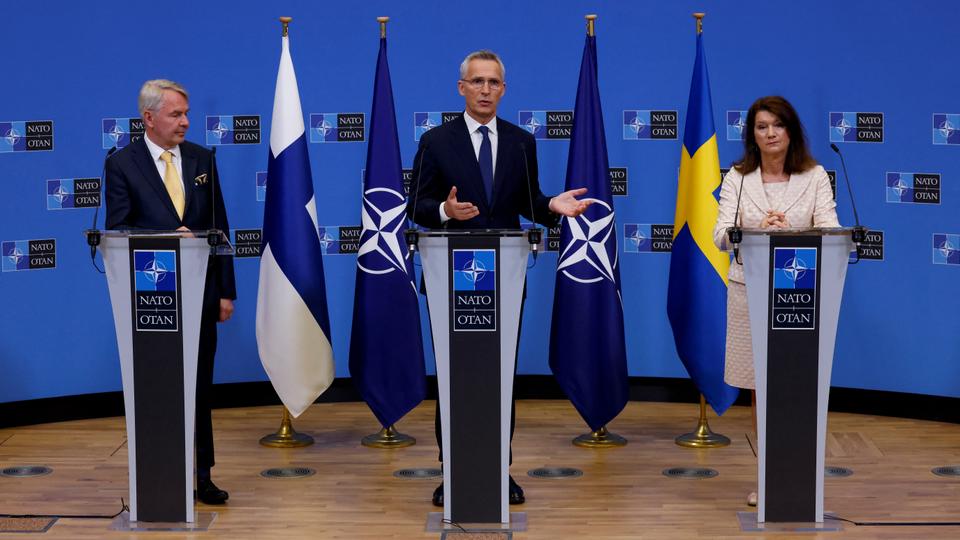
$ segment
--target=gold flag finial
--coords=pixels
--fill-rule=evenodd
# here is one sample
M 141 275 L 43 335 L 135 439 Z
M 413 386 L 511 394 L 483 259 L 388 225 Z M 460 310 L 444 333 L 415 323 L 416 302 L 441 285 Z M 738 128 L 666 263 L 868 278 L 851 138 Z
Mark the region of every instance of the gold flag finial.
M 698 35 L 702 33 L 702 23 L 705 13 L 700 12 L 696 12 L 691 15 L 696 19 L 696 31 Z
M 386 24 L 389 20 L 389 17 L 385 16 L 381 16 L 376 19 L 378 21 L 380 28 L 380 35 L 381 39 L 386 38 Z
M 589 14 L 584 17 L 587 21 L 587 34 L 591 37 L 595 35 L 595 21 L 597 18 L 597 14 Z
M 292 17 L 284 16 L 283 17 L 279 17 L 279 19 L 282 24 L 282 37 L 288 37 L 288 24 L 292 21 Z

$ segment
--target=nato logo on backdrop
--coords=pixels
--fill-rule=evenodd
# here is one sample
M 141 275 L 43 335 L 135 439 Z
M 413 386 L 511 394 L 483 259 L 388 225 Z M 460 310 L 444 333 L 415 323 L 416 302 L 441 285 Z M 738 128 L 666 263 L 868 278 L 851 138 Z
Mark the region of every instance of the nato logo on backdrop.
M 53 142 L 54 130 L 52 121 L 11 121 L 7 122 L 0 122 L 0 153 L 13 152 L 46 151 L 51 151 L 55 148 Z
M 206 145 L 226 145 L 259 144 L 261 140 L 261 124 L 259 115 L 238 115 L 232 116 L 219 115 L 206 117 Z
M 829 112 L 829 141 L 836 143 L 851 142 L 882 143 L 884 139 L 884 114 L 880 112 Z
M 776 330 L 815 330 L 815 315 L 817 288 L 817 270 L 818 248 L 790 248 L 774 247 L 773 297 L 771 303 L 771 329 Z
M 365 113 L 311 113 L 309 125 L 311 143 L 354 142 L 365 142 Z
M 886 172 L 886 202 L 893 203 L 940 204 L 941 197 L 941 174 L 935 173 Z
M 611 189 L 612 196 L 628 196 L 628 169 L 625 167 L 610 167 L 608 173 Z
M 401 171 L 401 179 L 404 191 L 404 196 L 408 196 L 413 182 L 413 178 L 412 169 L 408 168 L 403 168 Z M 366 178 L 365 174 L 366 170 L 365 168 L 361 168 L 361 182 L 360 189 L 362 194 L 366 186 L 365 184 Z
M 260 202 L 264 202 L 265 200 L 268 175 L 267 171 L 257 171 L 255 175 L 256 196 L 256 200 Z
M 26 240 L 4 241 L 0 242 L 0 257 L 2 257 L 2 272 L 7 272 L 56 268 L 56 239 L 37 239 L 35 240 Z
M 491 249 L 453 249 L 453 303 L 454 331 L 497 331 L 496 311 L 497 284 L 496 279 L 496 251 Z
M 960 265 L 960 234 L 937 233 L 932 234 L 933 244 L 933 263 L 945 265 Z
M 178 332 L 177 304 L 178 300 L 177 289 L 177 253 L 173 250 L 142 250 L 134 249 L 135 305 L 136 331 L 165 332 Z
M 743 110 L 731 111 L 729 109 L 726 113 L 726 137 L 728 141 L 741 141 L 745 139 L 744 130 L 747 124 L 747 111 Z
M 851 252 L 849 259 L 851 261 L 856 260 L 858 254 L 860 260 L 865 260 L 884 261 L 884 232 L 877 230 L 868 230 L 864 241 Z
M 142 118 L 104 118 L 102 121 L 102 148 L 106 150 L 115 147 L 119 149 L 124 147 L 141 139 L 144 133 L 144 126 Z
M 933 116 L 933 124 L 932 128 L 933 134 L 933 144 L 938 145 L 960 145 L 960 114 L 936 113 Z
M 572 133 L 573 121 L 573 111 L 552 111 L 522 110 L 518 113 L 518 124 L 539 140 L 569 139 Z
M 354 254 L 359 251 L 362 226 L 319 226 L 318 231 L 322 252 L 327 255 L 344 254 Z
M 261 256 L 262 229 L 234 229 L 234 239 L 235 257 L 240 258 L 255 258 Z
M 460 112 L 414 112 L 414 140 L 418 142 L 423 134 L 433 128 L 458 118 L 464 113 Z
M 623 140 L 668 139 L 676 140 L 678 136 L 678 112 L 674 110 L 623 110 Z
M 77 178 L 75 179 L 49 179 L 46 183 L 46 202 L 48 210 L 56 210 L 78 208 L 88 208 L 101 206 L 101 178 Z
M 668 253 L 672 251 L 673 229 L 673 224 L 640 224 L 626 223 L 624 227 L 624 253 Z

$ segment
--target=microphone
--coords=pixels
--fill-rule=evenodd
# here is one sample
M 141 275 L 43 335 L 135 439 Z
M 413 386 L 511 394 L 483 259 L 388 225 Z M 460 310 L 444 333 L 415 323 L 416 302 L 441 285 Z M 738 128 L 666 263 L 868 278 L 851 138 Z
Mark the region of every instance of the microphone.
M 411 187 L 414 189 L 414 195 L 413 204 L 408 216 L 409 225 L 404 234 L 409 250 L 411 253 L 417 250 L 419 237 L 415 222 L 413 218 L 416 212 L 420 185 L 420 179 L 422 175 L 422 170 L 423 160 L 429 146 L 424 143 L 420 156 L 419 163 L 417 167 L 417 175 L 415 185 Z
M 100 177 L 101 181 L 100 190 L 100 204 L 95 209 L 91 228 L 86 231 L 87 242 L 90 247 L 90 255 L 95 268 L 100 271 L 96 264 L 95 259 L 96 249 L 99 245 L 101 240 L 101 233 L 97 228 L 99 208 L 104 204 L 105 178 L 106 161 L 119 149 L 116 145 L 109 149 L 104 158 L 102 169 Z
M 727 232 L 729 240 L 733 247 L 735 261 L 739 264 L 743 264 L 739 253 L 739 245 L 742 241 L 742 229 L 738 223 L 740 203 L 743 189 L 743 185 L 745 182 L 743 173 L 741 173 L 741 184 L 738 191 L 736 207 L 733 226 L 728 228 Z
M 538 253 L 538 248 L 542 238 L 542 232 L 540 228 L 536 226 L 536 223 L 532 198 L 532 192 L 530 176 L 528 159 L 526 151 L 526 144 L 521 143 L 521 150 L 524 160 L 524 168 L 530 213 L 530 219 L 533 225 L 528 234 L 528 240 L 531 246 L 531 250 L 535 261 Z
M 852 238 L 857 247 L 857 259 L 859 262 L 859 245 L 866 240 L 867 229 L 860 224 L 851 185 L 848 176 L 844 158 L 837 144 L 831 143 L 830 147 L 840 158 L 845 180 L 847 186 L 855 221 L 855 226 L 853 229 Z
M 207 233 L 207 242 L 210 247 L 210 251 L 211 255 L 215 255 L 220 242 L 220 232 L 217 228 L 216 215 L 216 188 L 218 183 L 215 156 L 217 147 L 212 145 L 211 149 L 209 166 L 210 170 L 211 194 L 211 227 Z

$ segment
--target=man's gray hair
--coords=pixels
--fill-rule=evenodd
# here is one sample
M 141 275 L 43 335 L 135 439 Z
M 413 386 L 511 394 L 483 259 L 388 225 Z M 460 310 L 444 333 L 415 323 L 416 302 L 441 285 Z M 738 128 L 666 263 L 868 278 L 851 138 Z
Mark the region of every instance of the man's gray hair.
M 499 56 L 495 53 L 489 50 L 484 49 L 470 53 L 463 61 L 460 66 L 460 78 L 465 79 L 467 74 L 469 62 L 473 60 L 490 60 L 498 63 L 501 73 L 501 79 L 505 79 L 505 67 Z
M 145 111 L 157 111 L 162 107 L 164 91 L 169 90 L 177 92 L 184 96 L 185 100 L 190 98 L 185 88 L 176 82 L 164 79 L 147 80 L 141 88 L 138 99 L 138 107 L 141 117 L 144 115 Z

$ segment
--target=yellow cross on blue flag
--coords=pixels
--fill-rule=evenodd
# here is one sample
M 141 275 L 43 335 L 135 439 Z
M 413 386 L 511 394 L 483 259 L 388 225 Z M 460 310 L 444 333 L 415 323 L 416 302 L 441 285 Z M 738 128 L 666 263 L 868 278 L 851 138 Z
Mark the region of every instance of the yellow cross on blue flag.
M 723 414 L 736 398 L 738 390 L 723 381 L 726 320 L 727 275 L 730 262 L 729 255 L 715 247 L 712 236 L 720 205 L 713 193 L 721 183 L 719 160 L 708 75 L 701 34 L 697 34 L 695 59 L 682 146 L 669 281 L 667 309 L 678 354 L 693 381 L 717 414 Z

